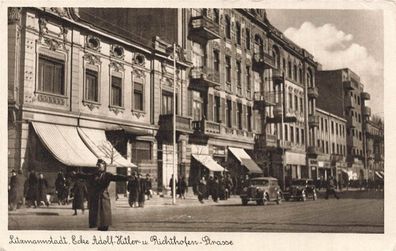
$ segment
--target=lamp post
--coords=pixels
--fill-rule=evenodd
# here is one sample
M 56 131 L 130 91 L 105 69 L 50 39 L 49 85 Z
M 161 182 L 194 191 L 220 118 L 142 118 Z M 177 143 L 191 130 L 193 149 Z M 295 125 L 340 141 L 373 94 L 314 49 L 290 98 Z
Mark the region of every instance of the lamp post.
M 281 125 L 282 139 L 281 137 L 282 145 L 282 176 L 283 190 L 285 190 L 286 186 L 285 181 L 286 183 L 285 172 L 285 162 L 284 135 L 285 131 L 284 130 L 284 117 L 286 114 L 285 103 L 284 105 L 285 99 L 285 87 L 284 89 L 285 83 L 285 74 L 286 73 L 282 72 L 282 82 L 281 86 L 282 90 L 281 108 L 282 112 L 281 121 Z

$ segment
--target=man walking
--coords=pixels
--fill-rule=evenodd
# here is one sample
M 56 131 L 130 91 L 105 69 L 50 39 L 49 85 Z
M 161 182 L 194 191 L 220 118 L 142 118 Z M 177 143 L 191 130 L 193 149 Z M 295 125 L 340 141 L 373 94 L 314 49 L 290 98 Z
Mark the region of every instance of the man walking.
M 336 182 L 334 178 L 335 177 L 330 176 L 327 184 L 326 196 L 325 199 L 327 200 L 330 194 L 333 194 L 335 198 L 339 199 L 339 197 L 336 192 L 335 190 L 336 188 Z

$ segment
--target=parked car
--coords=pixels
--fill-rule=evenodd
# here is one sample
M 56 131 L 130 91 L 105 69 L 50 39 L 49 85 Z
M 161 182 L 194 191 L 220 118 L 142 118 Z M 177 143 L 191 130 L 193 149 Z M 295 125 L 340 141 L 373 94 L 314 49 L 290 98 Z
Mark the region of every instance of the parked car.
M 266 202 L 270 201 L 274 201 L 278 204 L 280 204 L 282 200 L 282 192 L 278 183 L 278 179 L 271 177 L 258 177 L 250 179 L 246 186 L 242 190 L 240 197 L 243 205 L 247 205 L 248 201 L 256 201 L 257 205 L 262 205 L 266 204 Z
M 316 188 L 312 179 L 295 179 L 297 180 L 293 180 L 290 187 L 288 187 L 284 193 L 284 197 L 286 201 L 292 200 L 290 199 L 297 200 L 306 201 L 307 198 L 311 198 L 316 201 L 317 197 Z

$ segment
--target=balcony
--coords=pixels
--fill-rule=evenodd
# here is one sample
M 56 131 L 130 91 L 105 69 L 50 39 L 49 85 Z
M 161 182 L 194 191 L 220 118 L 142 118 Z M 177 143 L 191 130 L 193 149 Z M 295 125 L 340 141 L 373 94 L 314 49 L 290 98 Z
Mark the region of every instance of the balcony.
M 277 140 L 277 147 L 280 148 L 286 149 L 290 149 L 292 148 L 292 144 L 291 142 L 278 139 Z
M 281 85 L 283 82 L 283 74 L 281 70 L 277 69 L 273 69 L 272 72 L 272 78 L 274 85 Z
M 191 18 L 190 27 L 189 37 L 193 40 L 200 43 L 205 43 L 210 40 L 221 38 L 220 35 L 220 31 L 219 24 L 217 24 L 207 17 L 205 16 L 196 16 L 198 17 L 193 17 Z
M 264 69 L 275 68 L 275 58 L 265 52 L 261 52 L 257 51 L 253 53 L 253 66 L 260 69 Z
M 344 156 L 340 154 L 331 154 L 330 157 L 331 162 L 338 162 L 342 161 Z
M 219 72 L 215 71 L 204 66 L 199 66 L 201 67 L 194 67 L 192 68 L 190 73 L 191 81 L 194 85 L 198 85 L 200 87 L 206 87 L 204 88 L 213 87 L 219 87 L 220 85 L 220 76 Z
M 256 145 L 257 149 L 264 150 L 268 148 L 274 148 L 278 147 L 278 142 L 277 137 L 276 135 L 268 134 L 263 134 L 256 137 Z
M 318 98 L 319 94 L 318 92 L 318 88 L 316 86 L 314 87 L 308 87 L 308 97 L 312 99 L 314 99 Z
M 345 107 L 348 108 L 353 108 L 354 106 L 354 102 L 353 97 L 352 97 L 349 95 L 348 94 L 345 98 Z
M 350 90 L 355 90 L 359 89 L 359 84 L 353 81 L 349 80 L 347 81 L 343 81 L 344 87 L 345 89 Z
M 176 115 L 176 131 L 188 133 L 192 133 L 191 121 L 192 119 L 188 117 L 184 117 L 179 115 Z M 166 114 L 164 115 L 160 115 L 159 120 L 159 122 L 160 130 L 166 133 L 171 133 L 173 129 L 173 114 Z
M 282 107 L 279 103 L 274 106 L 273 111 L 274 117 L 267 117 L 266 122 L 269 123 L 292 123 L 297 122 L 297 120 L 296 113 L 293 111 L 289 111 L 286 115 L 286 116 L 282 116 L 284 115 Z M 282 117 L 283 117 L 283 121 L 282 122 Z
M 370 100 L 370 94 L 366 92 L 362 92 L 361 94 L 361 98 L 364 100 Z
M 321 151 L 319 147 L 315 146 L 308 146 L 307 151 L 307 155 L 314 156 L 316 156 L 321 153 Z
M 201 120 L 199 121 L 194 121 L 193 120 L 192 125 L 194 132 L 201 134 L 220 134 L 221 130 L 219 129 L 221 128 L 220 124 L 212 121 L 205 120 Z
M 367 117 L 371 116 L 371 108 L 367 106 L 364 106 L 363 109 L 362 113 L 364 117 L 365 116 Z
M 308 117 L 308 121 L 309 127 L 319 127 L 319 117 L 316 115 L 312 115 L 311 113 Z
M 254 109 L 259 110 L 263 110 L 268 106 L 273 106 L 277 103 L 275 103 L 275 99 L 276 93 L 274 92 L 255 92 L 254 95 Z

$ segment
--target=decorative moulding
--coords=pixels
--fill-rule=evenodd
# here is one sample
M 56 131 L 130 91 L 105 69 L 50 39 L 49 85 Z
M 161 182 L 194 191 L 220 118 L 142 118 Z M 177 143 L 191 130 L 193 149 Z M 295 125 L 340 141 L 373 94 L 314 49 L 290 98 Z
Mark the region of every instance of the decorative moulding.
M 83 100 L 82 102 L 84 106 L 87 106 L 91 111 L 96 108 L 99 109 L 100 105 L 99 103 L 92 102 L 87 100 Z
M 85 53 L 84 58 L 88 63 L 93 65 L 97 64 L 101 64 L 101 62 L 100 58 L 96 55 L 89 53 Z
M 115 61 L 111 61 L 109 65 L 110 67 L 111 68 L 118 72 L 124 71 L 125 70 L 123 64 L 120 63 Z
M 123 113 L 124 109 L 124 108 L 121 107 L 109 106 L 109 110 L 113 112 L 117 115 L 120 113 Z

